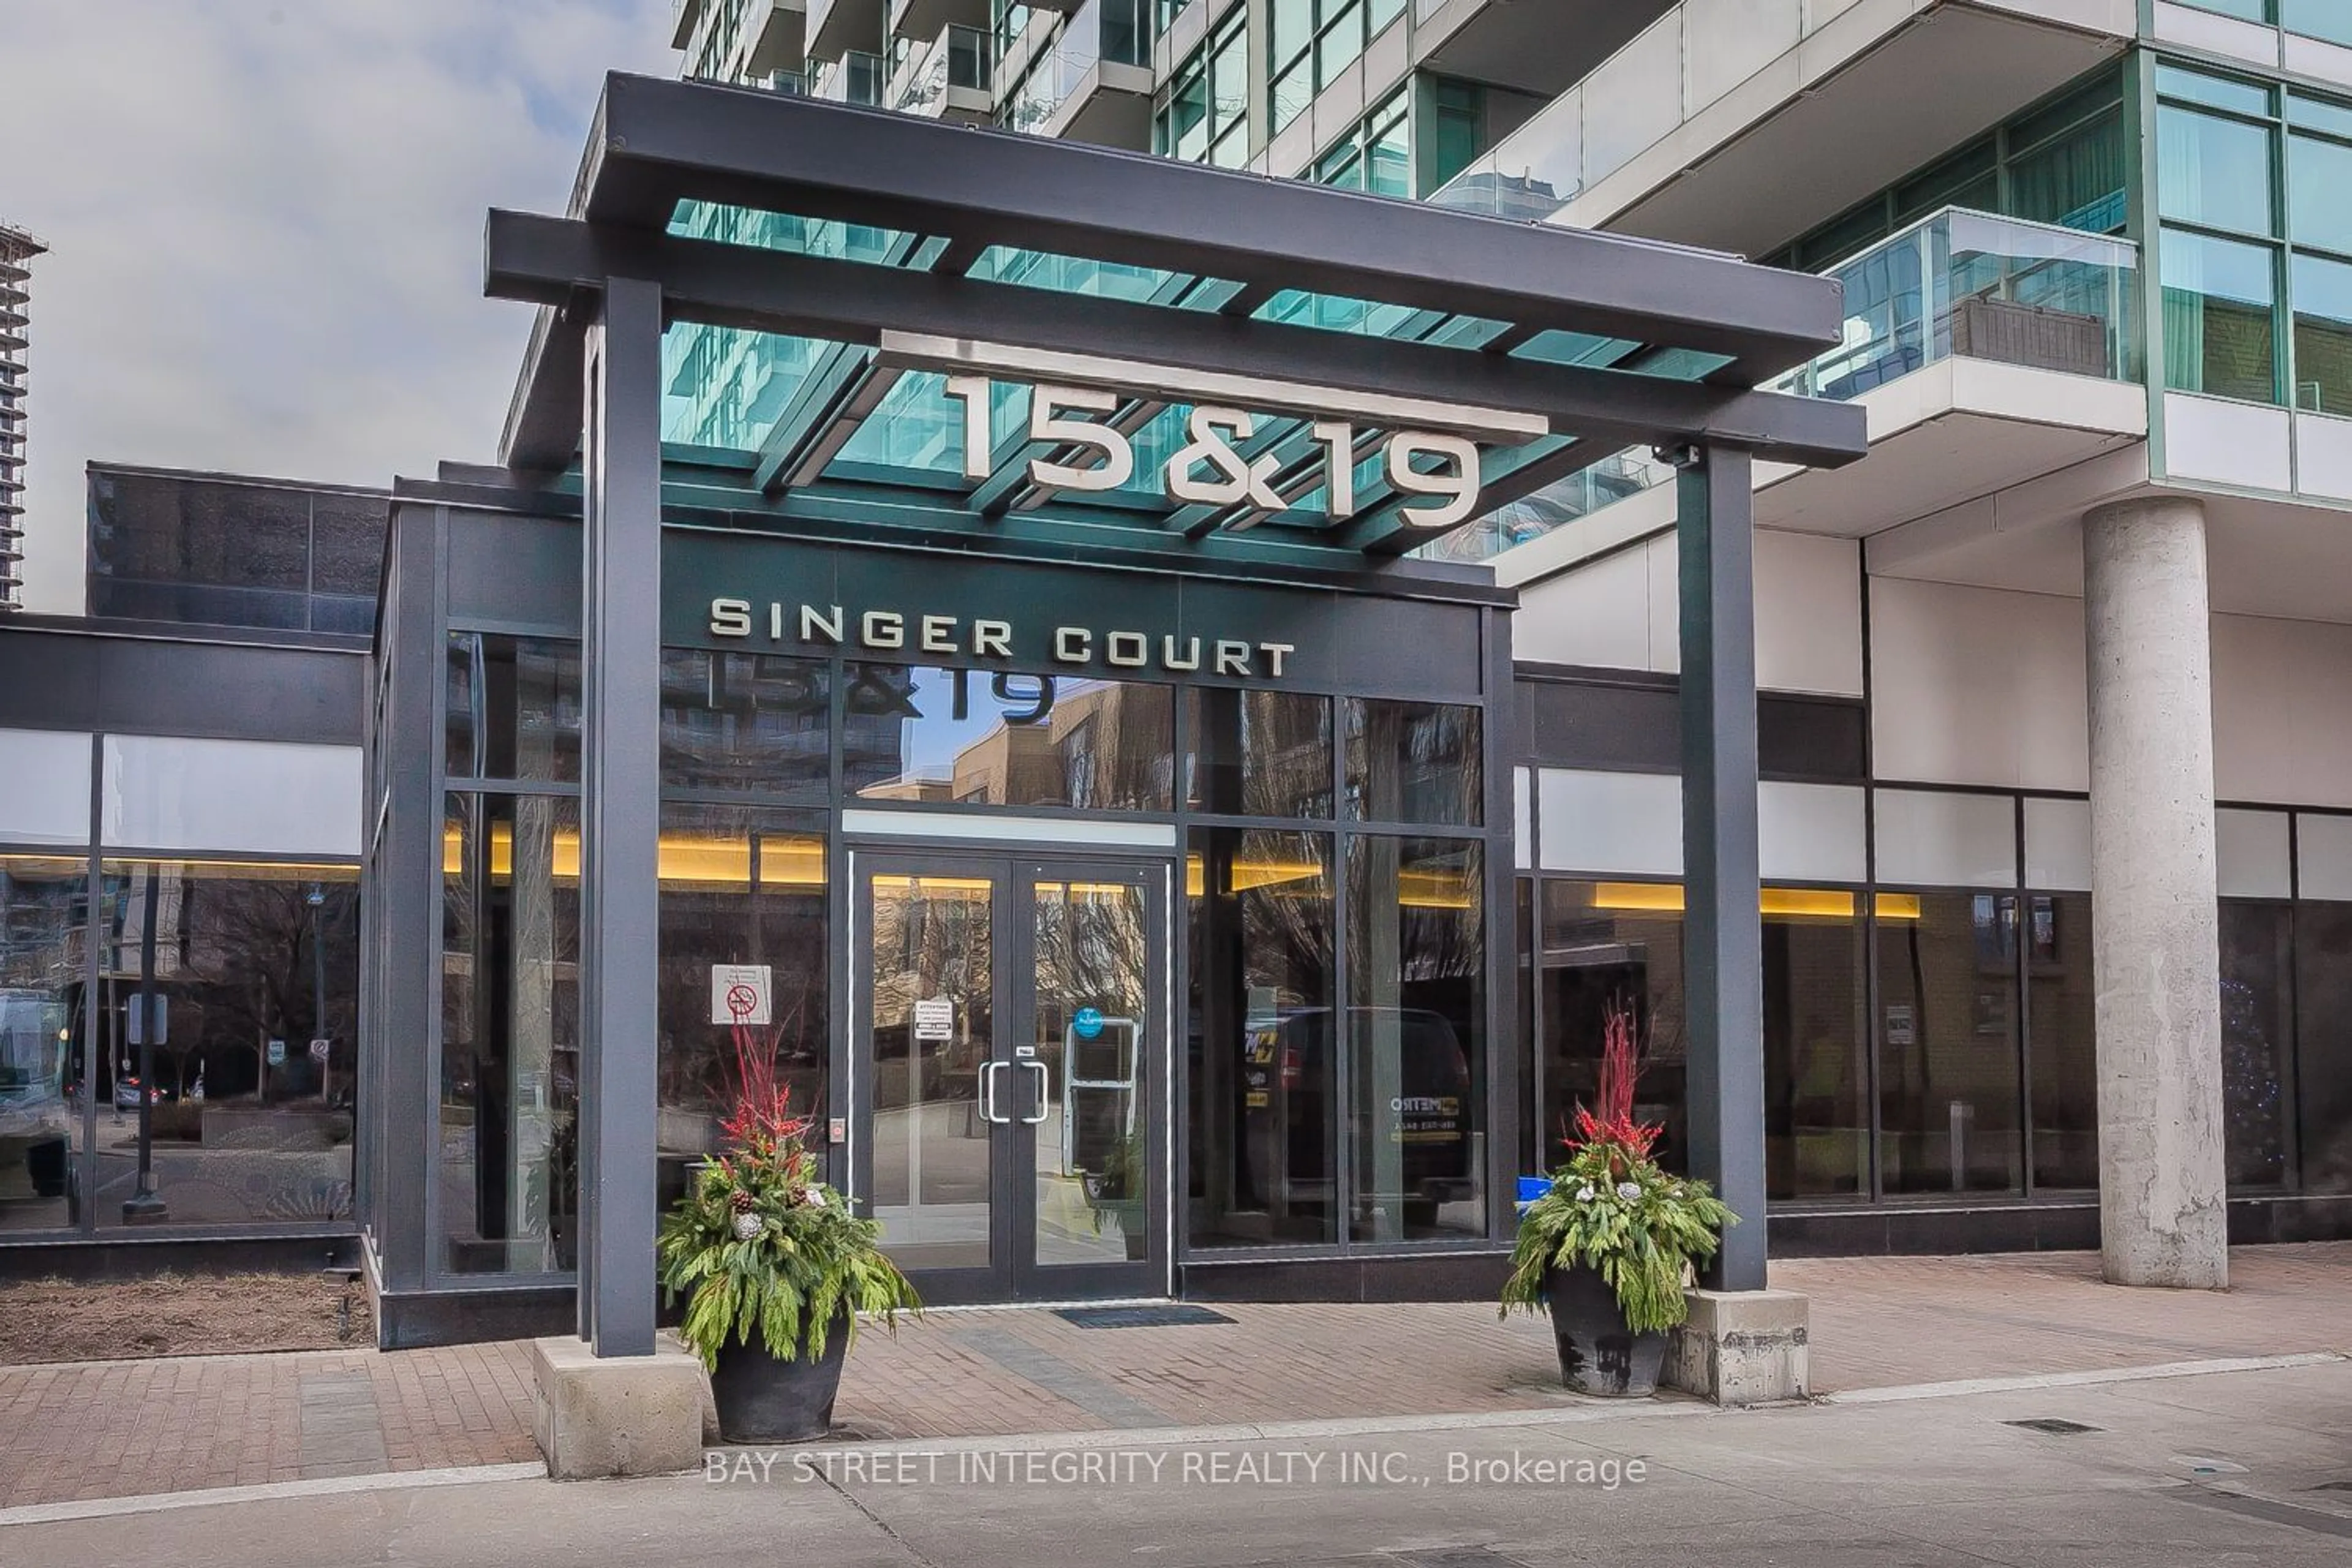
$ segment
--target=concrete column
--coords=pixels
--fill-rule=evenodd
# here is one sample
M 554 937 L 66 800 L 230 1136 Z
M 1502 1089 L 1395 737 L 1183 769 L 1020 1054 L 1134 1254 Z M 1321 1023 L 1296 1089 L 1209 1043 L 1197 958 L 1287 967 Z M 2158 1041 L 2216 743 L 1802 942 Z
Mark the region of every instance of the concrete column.
M 2165 497 L 2096 508 L 2084 521 L 2102 1233 L 2105 1278 L 2113 1284 L 2218 1289 L 2227 1284 L 2211 687 L 2203 506 L 2190 498 Z

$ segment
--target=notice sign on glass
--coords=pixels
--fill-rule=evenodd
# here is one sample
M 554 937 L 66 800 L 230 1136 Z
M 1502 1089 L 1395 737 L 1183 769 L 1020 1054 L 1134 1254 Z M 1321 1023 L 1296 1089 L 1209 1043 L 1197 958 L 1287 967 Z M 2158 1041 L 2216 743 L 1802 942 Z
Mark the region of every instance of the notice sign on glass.
M 769 1025 L 772 1021 L 772 965 L 711 965 L 711 1022 L 715 1025 Z
M 949 1042 L 954 1038 L 954 1011 L 952 1000 L 945 995 L 934 998 L 917 999 L 913 1005 L 913 1038 L 919 1042 Z

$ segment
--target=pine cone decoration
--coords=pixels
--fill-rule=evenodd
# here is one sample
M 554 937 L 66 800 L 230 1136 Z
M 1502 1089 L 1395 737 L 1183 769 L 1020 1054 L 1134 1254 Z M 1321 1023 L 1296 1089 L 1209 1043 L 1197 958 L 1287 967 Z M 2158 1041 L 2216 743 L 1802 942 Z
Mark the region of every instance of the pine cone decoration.
M 734 1212 L 740 1215 L 751 1213 L 756 1206 L 756 1199 L 747 1191 L 739 1189 L 731 1193 L 730 1202 Z

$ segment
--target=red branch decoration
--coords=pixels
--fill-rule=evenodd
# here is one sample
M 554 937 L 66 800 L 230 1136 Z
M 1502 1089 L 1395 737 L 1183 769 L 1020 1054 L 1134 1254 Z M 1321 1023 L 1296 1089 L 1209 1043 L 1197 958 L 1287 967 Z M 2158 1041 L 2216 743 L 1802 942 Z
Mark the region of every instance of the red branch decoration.
M 735 1025 L 732 1030 L 735 1057 L 734 1110 L 719 1125 L 744 1161 L 755 1167 L 780 1163 L 787 1168 L 775 1173 L 789 1181 L 803 1181 L 806 1173 L 799 1168 L 808 1158 L 803 1141 L 812 1123 L 809 1118 L 793 1116 L 790 1110 L 790 1086 L 778 1079 L 773 1039 L 762 1039 L 759 1031 L 746 1025 Z
M 1578 1137 L 1562 1140 L 1571 1151 L 1586 1144 L 1615 1145 L 1634 1160 L 1646 1160 L 1664 1128 L 1660 1125 L 1636 1122 L 1633 1116 L 1634 1090 L 1641 1068 L 1633 1013 L 1629 1005 L 1620 1001 L 1610 1004 L 1604 1015 L 1604 1047 L 1599 1073 L 1597 1114 L 1580 1103 L 1574 1118 Z

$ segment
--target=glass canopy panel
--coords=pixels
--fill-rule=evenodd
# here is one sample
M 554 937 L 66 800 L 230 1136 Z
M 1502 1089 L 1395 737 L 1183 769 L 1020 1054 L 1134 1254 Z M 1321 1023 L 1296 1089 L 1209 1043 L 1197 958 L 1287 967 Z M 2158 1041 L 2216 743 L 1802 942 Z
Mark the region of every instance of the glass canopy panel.
M 998 246 L 985 251 L 968 275 L 978 279 L 1145 303 L 1168 303 L 1202 281 L 1191 274 L 1099 261 L 1091 258 Z
M 668 232 L 680 237 L 811 256 L 885 265 L 926 265 L 938 246 L 924 247 L 916 236 L 898 230 L 683 199 L 674 211 Z
M 1549 329 L 1538 333 L 1512 352 L 1516 357 L 1564 364 L 1605 367 L 1614 366 L 1640 350 L 1640 343 L 1631 341 Z
M 943 375 L 932 373 L 909 373 L 900 376 L 872 414 L 860 423 L 827 471 L 830 475 L 845 464 L 960 475 L 963 466 L 963 422 L 961 404 L 945 395 Z
M 777 417 L 787 408 L 822 354 L 835 346 L 822 340 L 778 335 L 694 322 L 679 322 L 664 331 L 662 431 L 665 441 L 747 451 L 758 451 Z
M 1420 340 L 1446 319 L 1443 313 L 1348 297 L 1283 289 L 1255 311 L 1255 319 L 1361 335 Z

